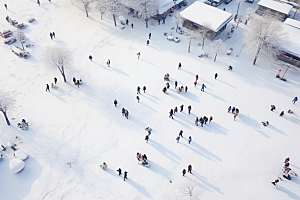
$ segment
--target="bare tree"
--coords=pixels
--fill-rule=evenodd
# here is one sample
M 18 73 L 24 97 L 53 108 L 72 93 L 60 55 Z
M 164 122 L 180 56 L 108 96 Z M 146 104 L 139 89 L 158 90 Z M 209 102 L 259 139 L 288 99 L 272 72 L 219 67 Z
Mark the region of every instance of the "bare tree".
M 243 18 L 243 15 L 239 14 L 237 17 L 236 23 L 237 23 L 236 29 L 237 29 L 240 22 L 242 22 Z
M 246 0 L 236 0 L 237 4 L 238 3 L 237 13 L 238 15 L 240 5 Z
M 107 13 L 108 11 L 111 15 L 112 14 L 114 21 L 115 27 L 116 25 L 116 17 L 125 11 L 125 7 L 121 2 L 121 0 L 105 0 L 105 5 L 107 5 Z
M 260 54 L 274 62 L 277 60 L 277 56 L 282 45 L 283 46 L 285 33 L 283 32 L 283 28 L 282 23 L 275 19 L 270 16 L 263 16 L 265 17 L 256 16 L 249 22 L 249 26 L 247 26 L 247 30 L 245 33 L 245 37 L 244 41 L 247 54 L 254 56 L 253 65 L 255 65 L 258 57 Z
M 15 101 L 9 93 L 2 91 L 0 91 L 0 110 L 3 114 L 6 120 L 7 124 L 7 125 L 11 125 L 10 124 L 9 120 L 7 116 L 7 112 L 12 111 L 14 108 L 15 110 Z
M 211 30 L 211 25 L 208 23 L 206 23 L 202 25 L 202 27 L 198 29 L 198 31 L 200 38 L 202 41 L 202 50 L 204 47 L 204 43 L 206 39 L 209 40 L 210 40 L 210 36 L 208 32 Z
M 24 51 L 23 41 L 26 39 L 25 33 L 24 35 L 24 32 L 19 29 L 18 28 L 15 32 L 14 30 L 14 34 L 13 34 L 15 38 L 19 41 L 20 41 L 21 44 Z
M 64 82 L 66 82 L 65 72 L 65 68 L 70 68 L 72 67 L 73 59 L 73 53 L 67 48 L 63 46 L 57 46 L 59 45 L 56 46 L 48 47 L 45 52 L 44 56 L 43 57 L 43 62 L 45 66 L 51 69 L 55 69 L 58 68 L 60 72 L 64 79 Z
M 143 19 L 145 20 L 146 24 L 146 28 L 148 28 L 148 22 L 149 18 L 158 14 L 158 1 L 156 0 L 134 0 L 132 1 L 135 5 L 136 9 L 139 13 L 139 16 Z
M 84 8 L 86 12 L 87 17 L 89 17 L 88 14 L 88 8 L 91 2 L 91 0 L 76 0 L 75 3 L 79 3 L 79 4 L 83 5 Z
M 225 53 L 226 49 L 226 44 L 220 39 L 216 40 L 211 43 L 211 50 L 214 54 L 215 53 L 214 63 L 216 61 L 217 55 L 221 55 Z
M 176 33 L 178 29 L 180 23 L 183 23 L 183 20 L 179 13 L 179 11 L 173 18 L 173 22 L 176 23 L 177 27 L 176 28 Z
M 188 41 L 189 41 L 188 51 L 190 54 L 190 47 L 193 41 L 198 39 L 199 37 L 199 32 L 197 31 L 186 29 L 186 32 L 185 36 Z
M 250 7 L 248 7 L 246 11 L 248 20 L 252 19 L 255 15 L 255 11 Z
M 101 20 L 103 16 L 107 10 L 107 6 L 108 7 L 106 3 L 108 2 L 105 0 L 93 0 L 92 2 L 92 6 L 95 11 L 100 12 L 101 16 Z

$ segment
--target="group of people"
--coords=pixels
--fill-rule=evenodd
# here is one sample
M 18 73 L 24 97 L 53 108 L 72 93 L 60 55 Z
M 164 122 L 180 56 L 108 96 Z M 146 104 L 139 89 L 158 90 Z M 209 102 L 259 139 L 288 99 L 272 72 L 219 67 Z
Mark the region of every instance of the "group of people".
M 188 165 L 188 172 L 192 174 L 192 166 L 190 165 Z M 185 173 L 186 175 L 186 170 L 184 168 L 182 172 L 184 177 Z
M 290 163 L 290 159 L 289 157 L 285 159 L 283 168 L 282 169 L 282 170 L 277 179 L 275 179 L 271 182 L 276 188 L 277 186 L 277 185 L 281 180 L 282 182 L 281 175 L 288 180 L 291 180 L 291 176 L 295 176 L 298 177 L 298 175 L 288 166 L 290 166 L 289 161 Z
M 228 109 L 228 113 L 231 111 L 234 115 L 234 121 L 237 116 L 239 112 L 239 109 L 238 108 L 229 106 Z
M 169 113 L 169 115 L 170 113 L 169 118 L 175 119 L 173 117 L 173 114 L 174 116 L 176 112 L 177 114 L 178 110 L 177 106 L 173 109 L 175 110 L 171 109 Z M 180 107 L 180 112 L 182 112 L 184 107 L 183 103 Z M 189 105 L 188 108 L 188 113 L 190 114 L 191 109 L 191 105 Z
M 179 143 L 180 138 L 183 137 L 183 130 L 180 130 L 179 134 L 176 138 L 177 143 Z M 192 138 L 190 135 L 188 138 L 188 143 L 190 144 L 192 140 Z
M 28 130 L 29 122 L 25 122 L 27 121 L 24 119 L 22 119 L 21 123 L 19 123 L 18 122 L 17 127 L 22 129 L 23 130 Z
M 209 119 L 205 116 L 203 117 L 199 117 L 201 118 L 196 117 L 195 124 L 197 127 L 199 122 L 203 128 L 203 124 L 206 124 L 208 121 L 209 125 L 210 123 L 213 119 L 213 118 L 211 115 Z
M 124 108 L 122 108 L 122 116 L 124 116 L 128 119 L 129 112 L 127 112 L 129 111 Z
M 76 80 L 76 78 L 74 76 L 73 79 L 74 85 L 77 85 L 79 89 L 79 85 L 83 84 L 82 83 L 82 80 L 80 79 Z
M 51 41 L 53 38 L 55 38 L 55 32 L 50 32 Z

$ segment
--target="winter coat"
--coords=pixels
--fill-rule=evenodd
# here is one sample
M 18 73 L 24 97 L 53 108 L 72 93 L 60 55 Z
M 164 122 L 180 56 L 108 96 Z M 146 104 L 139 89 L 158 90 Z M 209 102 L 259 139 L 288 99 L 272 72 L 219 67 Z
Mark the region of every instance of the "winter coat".
M 146 86 L 144 86 L 143 88 L 144 92 L 146 90 Z
M 203 83 L 202 85 L 202 89 L 206 88 L 206 87 Z
M 174 112 L 177 112 L 178 111 L 177 107 L 175 107 Z
M 296 96 L 293 101 L 297 101 L 298 99 Z
M 228 111 L 229 113 L 231 109 L 231 106 L 229 106 Z
M 192 170 L 192 166 L 190 164 L 188 167 L 189 170 Z
M 180 139 L 179 135 L 176 139 L 178 142 Z
M 177 88 L 177 81 L 175 81 L 175 85 Z
M 149 136 L 147 134 L 145 137 L 145 140 L 149 140 Z

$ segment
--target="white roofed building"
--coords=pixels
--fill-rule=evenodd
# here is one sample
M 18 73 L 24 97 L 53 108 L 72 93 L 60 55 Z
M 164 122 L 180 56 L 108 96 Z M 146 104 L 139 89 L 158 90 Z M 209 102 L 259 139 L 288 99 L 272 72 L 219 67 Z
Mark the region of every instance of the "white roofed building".
M 269 15 L 279 20 L 283 21 L 288 17 L 290 12 L 293 7 L 293 6 L 290 5 L 282 2 L 278 2 L 273 0 L 262 0 L 258 2 L 258 7 L 256 11 L 257 14 L 262 15 Z
M 227 12 L 211 6 L 201 2 L 196 1 L 191 5 L 180 13 L 180 15 L 184 20 L 183 26 L 186 28 L 191 29 L 200 29 L 204 26 L 208 24 L 209 24 L 209 28 L 210 30 L 208 34 L 210 34 L 210 38 L 212 39 L 214 38 L 222 32 L 226 28 L 227 24 L 231 21 L 233 17 L 232 14 Z

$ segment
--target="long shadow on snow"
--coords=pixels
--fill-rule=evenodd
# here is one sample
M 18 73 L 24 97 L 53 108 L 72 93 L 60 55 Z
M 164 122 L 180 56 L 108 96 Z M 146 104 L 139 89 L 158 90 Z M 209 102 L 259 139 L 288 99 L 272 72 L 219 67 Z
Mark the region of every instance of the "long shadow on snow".
M 256 131 L 265 137 L 270 138 L 270 136 L 269 136 L 262 131 L 257 129 L 260 129 L 260 124 L 255 120 L 248 116 L 244 115 L 240 113 L 239 114 L 237 117 L 242 121 L 240 121 L 236 119 L 236 121 L 245 125 L 252 128 L 252 129 Z
M 277 189 L 285 193 L 291 198 L 297 200 L 295 199 L 300 199 L 300 195 L 299 197 L 298 195 L 294 193 L 289 190 L 287 190 L 287 189 L 282 187 L 278 187 Z
M 149 169 L 155 173 L 160 175 L 160 176 L 165 178 L 165 179 L 169 180 L 171 179 L 170 175 L 171 177 L 171 173 L 167 170 L 161 166 L 151 161 L 150 164 L 151 165 Z
M 204 183 L 205 185 L 214 190 L 223 195 L 226 195 L 220 190 L 221 189 L 213 185 L 206 181 L 207 179 L 196 172 L 194 170 L 193 173 L 197 179 L 198 179 Z
M 207 92 L 205 93 L 207 94 L 222 101 L 227 102 L 227 101 L 222 98 L 215 95 L 211 93 Z
M 131 179 L 126 180 L 127 183 L 131 185 L 135 188 L 136 188 L 136 190 L 145 196 L 151 199 L 153 199 L 149 193 L 146 189 L 146 188 L 139 184 L 135 182 Z
M 287 120 L 300 125 L 300 120 L 294 117 L 291 117 L 286 115 L 281 117 Z
M 104 69 L 108 71 L 113 71 L 111 69 L 106 66 L 101 65 L 96 62 L 92 62 L 94 63 L 99 66 L 100 66 Z
M 128 77 L 130 77 L 130 76 L 121 70 L 119 69 L 112 69 L 112 70 L 117 72 L 118 73 L 119 73 Z
M 188 144 L 188 145 L 182 142 L 179 144 L 181 144 L 192 150 L 199 155 L 208 159 L 214 162 L 216 162 L 215 160 L 211 158 L 213 154 L 214 157 L 217 157 L 220 161 L 221 159 L 219 158 L 218 158 L 218 157 L 207 150 L 205 148 L 205 153 L 202 152 L 196 149 L 191 147 L 192 146 L 193 146 L 197 148 L 200 149 L 200 145 L 198 145 L 197 144 L 195 145 L 193 141 L 192 140 L 191 144 Z M 197 145 L 198 146 L 197 147 L 195 146 Z
M 153 102 L 153 103 L 158 104 L 153 98 L 150 98 L 145 95 L 141 96 L 144 97 L 148 99 Z M 145 94 L 147 93 L 142 93 Z M 155 112 L 156 112 L 156 111 L 155 110 Z
M 285 132 L 271 125 L 269 125 L 265 128 L 269 128 L 283 135 L 287 136 L 287 134 L 285 134 Z
M 199 102 L 201 102 L 198 96 L 192 93 L 192 92 L 189 92 L 185 93 L 185 95 L 183 97 L 187 98 L 195 102 L 201 103 Z
M 237 89 L 237 88 L 230 84 L 222 81 L 218 79 L 217 80 L 217 81 L 221 81 L 220 82 L 229 86 L 235 89 Z
M 208 124 L 208 125 L 204 127 L 207 127 L 208 130 L 206 131 L 212 132 L 216 134 L 219 134 L 228 135 L 228 129 L 225 128 L 216 123 L 210 123 L 212 124 Z
M 156 113 L 157 111 L 151 107 L 146 104 L 145 104 L 142 102 L 140 102 L 140 104 L 148 108 L 154 112 Z
M 181 159 L 177 154 L 170 150 L 153 140 L 151 140 L 151 142 L 149 144 L 156 149 L 157 149 L 157 151 L 172 161 L 177 164 L 181 164 L 174 159 L 182 160 Z
M 178 96 L 171 93 L 168 94 L 168 95 L 173 98 L 178 99 L 178 100 L 183 101 L 183 99 L 179 97 Z
M 172 116 L 174 117 L 174 121 L 179 123 L 183 126 L 189 129 L 191 129 L 191 127 L 185 123 L 180 121 L 181 120 L 176 120 L 176 117 L 175 119 L 176 116 Z M 180 119 L 180 118 L 179 117 L 179 119 Z

